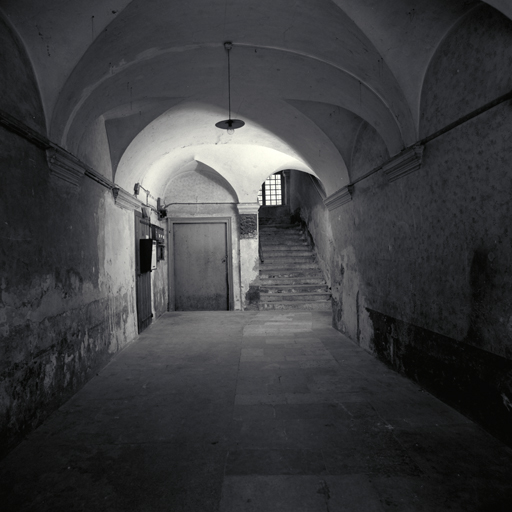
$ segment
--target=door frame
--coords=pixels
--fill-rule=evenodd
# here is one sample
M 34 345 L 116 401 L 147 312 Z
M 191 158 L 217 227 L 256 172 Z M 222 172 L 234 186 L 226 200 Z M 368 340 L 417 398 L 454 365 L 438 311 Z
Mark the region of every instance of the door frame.
M 151 224 L 150 219 L 144 218 L 140 211 L 134 211 L 135 241 L 135 280 L 137 329 L 139 334 L 147 328 L 152 323 L 153 315 L 153 308 L 152 304 L 153 300 L 152 291 L 151 273 L 140 274 L 140 244 L 141 236 L 144 231 L 151 236 Z M 145 313 L 150 315 L 142 319 L 143 312 L 140 306 L 144 304 L 146 306 Z M 146 229 L 140 228 L 144 225 Z
M 234 303 L 232 261 L 232 240 L 231 217 L 174 217 L 167 219 L 168 245 L 168 267 L 169 289 L 168 298 L 169 296 L 168 311 L 175 311 L 175 300 L 174 251 L 174 224 L 206 224 L 211 223 L 220 224 L 225 224 L 226 228 L 227 269 L 228 285 L 228 297 L 229 311 L 234 310 Z

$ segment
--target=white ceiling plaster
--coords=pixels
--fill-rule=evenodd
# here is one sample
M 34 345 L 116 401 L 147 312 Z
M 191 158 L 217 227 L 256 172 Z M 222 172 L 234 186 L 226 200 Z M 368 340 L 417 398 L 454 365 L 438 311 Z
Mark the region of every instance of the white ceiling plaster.
M 236 193 L 228 182 L 218 173 L 213 169 L 202 162 L 193 161 L 187 164 L 174 174 L 173 178 L 169 181 L 162 196 L 162 204 L 166 207 L 172 204 L 195 203 L 239 203 Z
M 487 0 L 486 2 L 495 8 L 500 11 L 506 16 L 511 19 L 512 19 L 512 2 L 509 0 Z
M 269 123 L 274 126 L 272 132 L 249 118 L 244 118 L 246 125 L 232 135 L 215 127 L 215 122 L 225 118 L 225 110 L 215 106 L 190 101 L 173 108 L 150 124 L 133 140 L 119 163 L 115 181 L 130 191 L 135 182 L 141 182 L 155 194 L 162 194 L 167 183 L 184 165 L 193 160 L 203 162 L 218 172 L 232 184 L 239 197 L 252 196 L 267 176 L 282 169 L 293 168 L 314 174 L 322 179 L 327 189 L 333 191 L 348 183 L 346 167 L 338 151 L 314 123 L 286 103 L 276 104 L 271 108 L 264 104 L 261 110 L 272 113 Z M 293 128 L 295 133 L 291 143 L 286 141 L 287 128 Z M 298 140 L 303 142 L 296 147 L 291 144 Z M 275 135 L 282 131 L 283 139 Z
M 199 159 L 219 172 L 232 184 L 240 198 L 252 197 L 266 175 L 279 169 L 294 168 L 312 173 L 320 178 L 328 194 L 348 183 L 347 158 L 356 133 L 363 120 L 370 124 L 382 137 L 391 155 L 417 140 L 419 107 L 424 73 L 441 40 L 463 15 L 480 2 L 473 0 L 290 0 L 110 0 L 0 0 L 0 7 L 21 38 L 31 59 L 39 85 L 51 139 L 90 162 L 110 160 L 117 182 L 130 191 L 136 181 L 148 184 L 161 194 L 174 173 L 187 163 Z M 222 42 L 232 39 L 232 97 L 234 114 L 248 123 L 231 138 L 211 124 L 226 118 L 227 96 L 226 55 Z M 489 4 L 512 18 L 511 0 L 489 0 Z M 96 134 L 105 154 L 95 155 L 91 134 Z M 106 130 L 99 126 L 104 119 Z
M 59 94 L 65 82 L 78 62 L 96 38 L 124 8 L 131 0 L 65 0 L 1 0 L 0 6 L 16 29 L 24 42 L 34 67 L 39 83 L 48 125 Z
M 481 4 L 476 0 L 396 0 L 385 2 L 381 0 L 332 0 L 346 12 L 369 38 L 393 73 L 409 103 L 417 130 L 418 124 L 422 85 L 425 72 L 432 57 L 440 41 L 457 20 L 476 5 Z
M 73 151 L 82 131 L 101 114 L 125 103 L 133 104 L 139 98 L 165 97 L 169 92 L 187 99 L 203 100 L 208 99 L 220 105 L 227 105 L 226 58 L 223 46 L 205 48 L 191 47 L 177 53 L 170 51 L 153 52 L 137 62 L 127 62 L 112 72 L 108 72 L 84 88 L 82 78 L 79 85 L 72 85 L 77 76 L 68 84 L 54 117 L 53 136 L 64 146 Z M 351 74 L 328 63 L 302 55 L 276 50 L 236 45 L 232 52 L 232 104 L 242 112 L 246 98 L 275 98 L 317 101 L 340 106 L 356 113 L 380 131 L 391 153 L 397 153 L 404 147 L 404 141 L 411 144 L 415 139 L 414 129 L 408 119 L 406 111 L 382 97 Z M 80 96 L 73 99 L 73 91 L 79 87 Z

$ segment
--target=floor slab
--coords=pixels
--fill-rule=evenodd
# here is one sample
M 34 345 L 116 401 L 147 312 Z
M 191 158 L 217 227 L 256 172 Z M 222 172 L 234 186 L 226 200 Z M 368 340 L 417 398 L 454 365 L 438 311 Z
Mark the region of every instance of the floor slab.
M 330 327 L 330 315 L 325 312 L 293 311 L 266 311 L 262 312 L 208 312 L 168 313 L 159 319 L 0 463 L 0 502 L 2 511 L 96 511 L 100 512 L 153 511 L 271 512 L 326 511 L 509 511 L 512 498 L 512 451 L 455 411 L 387 367 Z

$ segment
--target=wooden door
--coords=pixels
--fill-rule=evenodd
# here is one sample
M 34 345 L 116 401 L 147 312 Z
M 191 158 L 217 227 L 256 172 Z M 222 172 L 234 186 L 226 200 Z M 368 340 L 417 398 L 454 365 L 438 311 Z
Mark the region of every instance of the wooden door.
M 151 236 L 151 226 L 149 220 L 142 218 L 141 212 L 135 212 L 135 254 L 136 286 L 137 316 L 138 332 L 140 333 L 151 324 L 153 318 L 151 300 L 151 272 L 147 272 L 141 273 L 140 268 L 140 240 Z
M 220 220 L 212 219 L 191 219 L 181 220 L 175 219 L 170 222 L 171 231 L 169 239 L 172 240 L 172 270 L 171 295 L 174 299 L 171 309 L 178 311 L 199 311 L 230 310 L 230 284 L 230 225 L 227 219 Z

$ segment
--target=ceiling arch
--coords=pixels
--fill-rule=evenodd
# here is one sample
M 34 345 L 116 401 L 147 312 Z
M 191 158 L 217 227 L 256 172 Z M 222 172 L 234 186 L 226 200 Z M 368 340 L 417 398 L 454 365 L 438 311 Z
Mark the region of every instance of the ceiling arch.
M 123 181 L 136 175 L 162 188 L 168 178 L 157 168 L 172 171 L 210 146 L 232 147 L 233 154 L 245 161 L 240 149 L 242 145 L 253 157 L 259 147 L 278 168 L 289 158 L 291 167 L 302 167 L 320 178 L 328 193 L 347 184 L 351 150 L 361 123 L 368 123 L 382 138 L 390 156 L 418 140 L 422 82 L 430 60 L 446 33 L 472 9 L 483 3 L 476 0 L 392 0 L 388 2 L 373 0 L 228 0 L 219 3 L 208 0 L 113 0 L 107 5 L 101 0 L 45 0 L 3 0 L 0 8 L 23 41 L 37 77 L 50 138 L 92 165 L 101 162 L 103 175 Z M 248 124 L 229 140 L 204 127 L 226 117 L 227 94 L 226 61 L 223 41 L 233 40 L 232 63 L 233 111 Z M 488 0 L 489 5 L 512 17 L 512 4 L 507 0 Z M 285 156 L 274 161 L 267 149 Z M 172 123 L 179 120 L 186 137 Z M 111 154 L 97 157 L 98 148 Z M 141 141 L 152 143 L 142 148 Z M 215 158 L 211 150 L 206 157 Z
M 211 103 L 189 102 L 180 103 L 152 122 L 135 137 L 121 158 L 116 173 L 116 183 L 130 190 L 135 182 L 150 183 L 150 190 L 161 190 L 174 173 L 190 160 L 201 160 L 221 174 L 232 184 L 240 197 L 245 194 L 244 180 L 251 180 L 253 174 L 257 177 L 255 186 L 251 182 L 249 189 L 258 187 L 267 175 L 280 170 L 293 167 L 313 174 L 322 180 L 326 189 L 332 192 L 348 183 L 347 167 L 339 152 L 328 137 L 307 117 L 286 102 L 271 100 L 264 102 L 247 100 L 248 111 L 254 114 L 252 118 L 243 117 L 248 124 L 231 136 L 224 131 L 216 128 L 215 123 L 226 116 L 225 109 Z M 233 184 L 241 180 L 242 191 Z
M 111 111 L 124 104 L 131 106 L 149 98 L 165 98 L 169 93 L 184 100 L 208 100 L 227 107 L 226 54 L 221 44 L 202 47 L 183 48 L 179 51 L 147 52 L 137 63 L 126 63 L 115 70 L 100 77 L 97 82 L 88 86 L 77 95 L 76 87 L 70 83 L 67 87 L 76 92 L 64 95 L 55 115 L 52 134 L 64 146 L 73 151 L 86 127 L 106 111 Z M 392 153 L 397 153 L 407 144 L 413 142 L 415 134 L 405 112 L 399 112 L 373 90 L 355 76 L 326 62 L 300 54 L 265 48 L 257 48 L 235 44 L 232 54 L 232 93 L 233 105 L 243 115 L 247 100 L 272 98 L 308 101 L 313 100 L 339 106 L 353 112 L 373 126 L 380 132 Z M 162 69 L 175 71 L 169 74 L 161 73 Z
M 203 162 L 194 160 L 189 162 L 176 172 L 168 182 L 162 194 L 162 202 L 164 208 L 173 204 L 202 203 L 239 203 L 238 198 L 236 193 L 227 180 L 220 175 L 216 170 L 207 165 Z
M 106 3 L 102 0 L 46 0 L 2 0 L 0 8 L 16 29 L 24 43 L 33 65 L 39 82 L 48 125 L 63 85 L 93 43 L 107 33 L 114 38 L 127 34 L 133 34 L 135 46 L 143 47 L 138 43 L 153 30 L 150 19 L 158 17 L 160 29 L 167 27 L 166 37 L 173 40 L 173 46 L 189 41 L 197 42 L 201 39 L 216 42 L 232 39 L 241 41 L 245 33 L 255 43 L 269 43 L 268 33 L 274 32 L 273 45 L 278 38 L 284 47 L 293 47 L 299 41 L 316 54 L 328 52 L 339 54 L 339 60 L 343 62 L 352 51 L 356 60 L 359 56 L 354 50 L 355 44 L 340 37 L 341 28 L 349 28 L 343 32 L 355 33 L 350 21 L 373 46 L 379 58 L 383 58 L 410 103 L 417 95 L 413 88 L 418 79 L 425 52 L 428 54 L 448 27 L 469 8 L 480 3 L 476 0 L 393 0 L 385 3 L 374 0 L 324 0 L 312 2 L 289 2 L 281 0 L 251 2 L 245 1 L 216 3 L 209 0 L 195 0 L 187 2 L 178 2 L 170 0 L 112 0 Z M 486 0 L 487 3 L 512 19 L 512 4 L 507 0 Z M 104 53 L 109 62 L 119 62 L 124 54 L 116 46 Z M 414 104 L 411 104 L 412 113 L 416 116 Z M 319 33 L 330 36 L 319 39 Z M 343 43 L 335 46 L 337 38 Z M 364 69 L 369 63 L 362 61 Z

